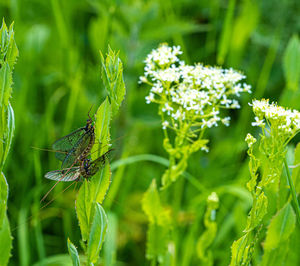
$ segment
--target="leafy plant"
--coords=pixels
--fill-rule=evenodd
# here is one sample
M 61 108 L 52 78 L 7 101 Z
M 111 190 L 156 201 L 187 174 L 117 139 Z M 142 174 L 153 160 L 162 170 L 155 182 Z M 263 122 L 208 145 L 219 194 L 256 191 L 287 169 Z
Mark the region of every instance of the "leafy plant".
M 3 168 L 11 146 L 15 126 L 14 113 L 10 101 L 12 90 L 12 83 L 13 85 L 12 75 L 15 63 L 18 56 L 18 51 L 14 37 L 13 24 L 8 28 L 3 20 L 0 32 L 0 106 L 0 111 L 1 115 L 0 122 L 0 237 L 1 241 L 0 246 L 0 265 L 7 265 L 9 259 L 12 246 L 12 239 L 10 231 L 10 227 L 6 212 L 7 211 L 8 187 L 7 181 L 3 172 Z
M 182 175 L 188 166 L 188 160 L 191 155 L 200 149 L 208 152 L 208 139 L 204 139 L 204 133 L 209 129 L 221 123 L 229 125 L 230 117 L 221 117 L 220 109 L 231 109 L 240 108 L 238 101 L 233 98 L 243 92 L 251 92 L 251 87 L 245 83 L 241 84 L 241 80 L 245 78 L 242 74 L 231 69 L 224 69 L 204 66 L 200 63 L 193 66 L 187 65 L 177 57 L 182 53 L 179 47 L 162 44 L 146 57 L 145 76 L 140 77 L 140 81 L 151 86 L 150 92 L 146 99 L 147 103 L 155 103 L 159 105 L 159 112 L 164 133 L 163 147 L 169 153 L 169 165 L 162 177 L 162 189 L 166 189 Z M 216 209 L 218 199 L 215 193 L 208 199 L 208 207 L 204 222 L 206 229 L 198 241 L 198 255 L 202 262 L 210 265 L 214 261 L 208 249 L 211 243 L 207 242 L 208 237 L 212 242 L 216 234 L 216 223 L 208 218 L 212 211 Z M 171 244 L 177 249 L 176 245 L 170 240 L 166 241 L 165 237 L 166 233 L 155 229 L 155 222 L 150 220 L 147 239 L 147 258 L 152 260 L 153 264 L 166 262 L 162 259 L 166 254 L 167 246 Z M 159 212 L 159 207 L 148 203 L 149 192 L 144 194 L 143 210 L 149 215 L 150 210 Z M 177 219 L 178 208 L 173 205 L 173 219 Z M 161 253 L 155 253 L 153 247 L 159 244 Z M 174 202 L 178 201 L 176 191 L 174 191 Z M 156 186 L 152 183 L 149 188 L 150 192 Z M 159 198 L 157 191 L 155 196 Z
M 248 190 L 252 193 L 253 203 L 247 219 L 247 224 L 244 230 L 244 235 L 233 243 L 231 265 L 250 265 L 256 243 L 260 237 L 262 229 L 268 221 L 266 217 L 267 213 L 276 213 L 272 219 L 268 228 L 264 245 L 263 265 L 270 265 L 273 260 L 271 253 L 273 253 L 288 240 L 295 227 L 295 213 L 289 203 L 292 197 L 288 198 L 283 193 L 280 193 L 281 188 L 280 184 L 286 153 L 286 146 L 291 140 L 300 130 L 300 113 L 295 110 L 289 110 L 263 99 L 264 100 L 253 100 L 252 105 L 256 120 L 251 125 L 260 127 L 263 130 L 259 140 L 259 150 L 257 155 L 254 155 L 253 148 L 257 140 L 250 134 L 247 135 L 246 140 L 248 144 L 248 154 L 250 158 L 249 167 L 251 178 L 247 185 Z M 296 194 L 292 179 L 289 177 L 290 194 Z M 293 196 L 294 204 L 297 215 L 300 215 L 297 198 Z M 283 261 L 286 253 L 284 252 L 276 259 L 277 263 Z M 275 210 L 270 207 L 275 197 L 276 201 Z M 285 200 L 279 201 L 282 196 L 285 196 Z M 282 202 L 285 204 L 283 207 Z
M 106 162 L 104 167 L 100 171 L 98 175 L 92 177 L 90 181 L 85 179 L 78 193 L 76 201 L 76 211 L 80 227 L 82 238 L 82 244 L 88 265 L 93 265 L 98 261 L 100 252 L 105 238 L 108 224 L 106 213 L 101 205 L 104 199 L 110 184 L 111 176 L 110 163 Z M 105 87 L 108 92 L 109 96 L 99 107 L 95 115 L 96 119 L 95 127 L 96 143 L 92 150 L 92 159 L 95 159 L 106 152 L 110 145 L 110 127 L 111 119 L 117 112 L 123 100 L 125 92 L 125 85 L 123 79 L 123 70 L 122 63 L 117 55 L 110 48 L 105 61 L 102 55 L 102 77 L 104 80 Z M 79 256 L 76 248 L 68 239 L 68 247 L 70 255 L 72 259 L 73 265 L 80 265 Z
M 220 109 L 231 109 L 240 108 L 239 102 L 231 97 L 236 96 L 240 96 L 240 92 L 251 92 L 251 86 L 239 82 L 246 77 L 231 69 L 228 70 L 224 69 L 204 66 L 200 63 L 193 66 L 186 65 L 184 61 L 180 61 L 178 57 L 182 52 L 179 47 L 169 47 L 163 43 L 158 49 L 154 50 L 147 56 L 145 70 L 145 76 L 140 77 L 140 81 L 145 83 L 151 86 L 150 94 L 146 98 L 147 103 L 153 102 L 159 104 L 159 114 L 161 117 L 164 134 L 163 146 L 169 155 L 170 166 L 165 172 L 162 178 L 162 186 L 165 188 L 177 180 L 180 175 L 186 170 L 188 163 L 188 159 L 192 153 L 201 150 L 208 151 L 207 143 L 209 139 L 204 139 L 204 134 L 206 130 L 222 123 L 227 126 L 229 125 L 230 117 L 223 117 L 220 113 Z M 174 138 L 172 133 L 171 135 L 170 131 L 175 134 Z

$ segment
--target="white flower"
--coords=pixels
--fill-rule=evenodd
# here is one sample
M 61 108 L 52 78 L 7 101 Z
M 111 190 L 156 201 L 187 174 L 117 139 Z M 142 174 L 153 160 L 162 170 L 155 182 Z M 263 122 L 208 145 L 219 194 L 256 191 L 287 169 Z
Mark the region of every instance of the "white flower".
M 175 110 L 167 103 L 166 103 L 164 108 L 162 108 L 163 113 L 164 112 L 167 112 L 168 115 L 170 115 L 171 111 Z
M 229 126 L 230 122 L 230 117 L 226 117 L 221 120 L 221 121 L 225 126 Z
M 249 133 L 248 133 L 245 139 L 245 140 L 247 143 L 249 148 L 257 141 L 256 138 L 255 138 Z
M 163 88 L 161 83 L 160 82 L 156 82 L 158 83 L 155 83 L 151 89 L 152 92 L 159 94 L 163 92 Z
M 164 43 L 156 49 L 152 50 L 145 60 L 145 70 L 144 77 L 139 78 L 142 82 L 147 81 L 146 83 L 153 83 L 150 93 L 156 96 L 150 95 L 146 98 L 147 103 L 155 102 L 161 105 L 161 110 L 178 122 L 183 120 L 191 125 L 201 125 L 202 128 L 209 128 L 218 125 L 219 120 L 228 127 L 229 123 L 229 117 L 221 118 L 220 113 L 220 108 L 240 108 L 239 102 L 235 99 L 243 92 L 251 92 L 251 86 L 241 82 L 246 77 L 239 72 L 232 69 L 223 69 L 219 67 L 204 66 L 204 64 L 186 65 L 184 61 L 180 61 L 178 57 L 182 52 L 179 46 L 170 47 Z
M 147 96 L 145 97 L 147 105 L 148 104 L 149 104 L 154 101 L 154 94 L 150 92 L 149 96 Z
M 207 152 L 208 153 L 209 152 L 209 148 L 206 146 L 202 147 L 201 146 L 201 150 Z
M 169 122 L 168 121 L 164 121 L 162 124 L 162 128 L 165 129 L 169 126 Z
M 139 76 L 139 81 L 138 82 L 139 84 L 148 82 L 147 78 L 145 76 L 141 76 L 140 78 Z
M 265 127 L 265 124 L 263 119 L 261 120 L 257 117 L 255 117 L 255 121 L 257 122 L 252 122 L 251 125 L 254 126 Z
M 253 100 L 251 104 L 253 111 L 256 116 L 255 118 L 256 122 L 253 122 L 252 125 L 264 126 L 263 119 L 266 119 L 272 130 L 278 130 L 280 134 L 286 134 L 286 137 L 290 136 L 297 133 L 300 129 L 300 112 L 296 110 L 293 110 L 279 106 L 275 103 L 269 103 L 269 100 L 263 99 L 261 100 Z

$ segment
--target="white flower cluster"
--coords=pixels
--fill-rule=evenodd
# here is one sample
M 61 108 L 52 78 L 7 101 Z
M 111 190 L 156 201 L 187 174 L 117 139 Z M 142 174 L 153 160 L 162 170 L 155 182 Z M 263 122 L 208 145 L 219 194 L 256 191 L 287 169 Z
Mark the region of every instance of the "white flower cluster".
M 290 136 L 292 136 L 297 133 L 300 129 L 300 112 L 296 110 L 292 110 L 279 106 L 275 103 L 269 103 L 269 99 L 263 99 L 261 100 L 254 100 L 251 105 L 253 109 L 255 115 L 255 122 L 252 123 L 252 126 L 258 126 L 262 128 L 266 128 L 266 123 L 272 130 L 276 130 L 280 134 L 284 134 Z
M 155 102 L 162 105 L 161 109 L 168 117 L 174 127 L 177 123 L 176 120 L 182 121 L 186 119 L 193 124 L 196 123 L 203 128 L 217 126 L 219 121 L 228 126 L 230 117 L 220 117 L 219 108 L 240 108 L 238 101 L 231 96 L 240 96 L 241 91 L 251 93 L 251 86 L 244 83 L 239 83 L 246 77 L 233 69 L 223 69 L 216 67 L 205 66 L 201 64 L 192 65 L 187 65 L 176 56 L 182 54 L 179 46 L 170 47 L 165 44 L 163 44 L 149 54 L 145 62 L 145 76 L 140 77 L 140 81 L 151 85 L 151 89 L 149 94 L 146 98 L 147 103 Z M 171 124 L 163 120 L 163 127 L 165 128 Z
M 245 140 L 247 143 L 249 148 L 251 148 L 253 144 L 257 141 L 255 137 L 254 137 L 249 133 L 248 133 L 245 139 Z

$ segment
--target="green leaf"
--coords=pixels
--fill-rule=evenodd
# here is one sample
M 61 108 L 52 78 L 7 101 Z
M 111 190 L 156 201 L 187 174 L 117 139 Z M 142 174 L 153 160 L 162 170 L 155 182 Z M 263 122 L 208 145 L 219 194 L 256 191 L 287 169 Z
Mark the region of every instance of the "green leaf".
M 111 173 L 110 166 L 109 162 L 107 162 L 104 167 L 100 170 L 100 174 L 95 175 L 92 179 L 90 184 L 93 189 L 93 197 L 94 201 L 99 203 L 102 204 L 108 189 L 111 182 Z
M 76 212 L 79 222 L 79 224 L 81 231 L 83 241 L 87 240 L 89 236 L 93 205 L 93 196 L 90 190 L 89 182 L 85 179 L 78 193 L 76 203 Z
M 245 264 L 248 259 L 249 255 L 250 245 L 248 244 L 249 234 L 250 233 L 247 233 L 239 239 L 235 241 L 234 241 L 231 247 L 232 254 L 230 266 L 243 265 L 247 265 Z
M 95 263 L 98 259 L 101 248 L 104 241 L 105 236 L 107 229 L 107 223 L 108 225 L 107 217 L 104 210 L 100 204 L 96 202 L 95 207 L 94 215 L 93 219 L 89 236 L 88 245 L 87 250 L 88 262 Z
M 3 173 L 1 171 L 0 178 L 0 230 L 3 223 L 3 220 L 5 216 L 6 212 L 7 199 L 8 195 L 8 185 L 5 177 Z
M 119 58 L 119 53 L 115 53 L 109 46 L 108 53 L 105 60 L 101 52 L 100 53 L 102 66 L 101 71 L 101 76 L 105 87 L 109 96 L 110 101 L 112 110 L 112 116 L 116 115 L 124 98 L 126 90 L 125 89 L 125 84 L 123 78 L 123 66 L 121 61 Z
M 154 178 L 148 189 L 145 193 L 143 197 L 142 203 L 142 207 L 148 218 L 150 223 L 148 230 L 147 237 L 147 248 L 146 255 L 148 259 L 156 259 L 161 263 L 167 252 L 167 245 L 170 239 L 169 232 L 171 225 L 171 220 L 169 211 L 164 209 L 161 204 L 159 195 L 155 179 Z
M 268 200 L 264 193 L 262 191 L 256 200 L 257 201 L 254 209 L 254 207 L 253 207 L 250 212 L 250 217 L 248 217 L 247 224 L 247 228 L 243 231 L 248 232 L 252 230 L 262 222 L 262 220 L 267 212 L 268 202 Z
M 77 249 L 76 248 L 73 243 L 69 240 L 69 239 L 68 237 L 67 243 L 68 249 L 73 265 L 74 266 L 80 266 L 80 261 Z
M 108 218 L 109 227 L 108 228 L 107 235 L 106 239 L 104 243 L 104 261 L 105 261 L 104 265 L 116 265 L 117 251 L 118 245 L 118 216 L 111 212 L 107 214 Z
M 96 142 L 93 147 L 92 152 L 92 159 L 96 159 L 103 154 L 109 149 L 110 135 L 109 128 L 110 130 L 111 112 L 111 107 L 108 99 L 107 97 L 103 103 L 102 103 L 98 109 L 96 114 L 95 135 Z
M 286 241 L 290 236 L 293 231 L 294 231 L 296 219 L 295 214 L 290 204 L 286 204 L 272 219 L 267 232 L 266 240 L 264 244 L 264 249 L 267 250 L 278 248 L 282 242 Z
M 13 110 L 10 104 L 10 102 L 7 107 L 7 121 L 5 121 L 6 125 L 4 125 L 5 127 L 5 131 L 3 135 L 4 143 L 2 144 L 3 143 L 0 144 L 4 150 L 2 154 L 1 153 L 0 164 L 0 171 L 1 171 L 3 167 L 5 162 L 8 155 L 9 150 L 12 142 L 13 135 L 15 127 L 14 114 Z
M 300 43 L 299 39 L 297 35 L 293 35 L 289 41 L 288 45 L 284 53 L 284 57 L 283 64 L 285 76 L 288 88 L 294 91 L 297 91 L 298 89 L 300 78 Z
M 147 233 L 147 240 L 146 247 L 147 245 L 146 254 L 146 258 L 150 260 L 152 260 L 156 258 L 160 263 L 162 263 L 167 252 L 167 247 L 169 240 L 169 232 L 168 228 L 156 224 L 150 223 Z
M 0 62 L 6 61 L 11 69 L 13 69 L 14 65 L 19 54 L 14 38 L 13 25 L 12 23 L 9 28 L 8 30 L 7 27 L 3 19 L 2 25 L 0 31 L 0 38 L 1 44 L 0 42 L 1 51 Z
M 10 69 L 9 65 L 6 61 L 1 68 L 0 71 L 0 87 L 1 91 L 0 100 L 0 105 L 1 109 L 4 105 L 5 107 L 8 105 L 8 101 L 11 95 L 12 87 L 11 88 L 12 82 L 12 73 Z
M 279 247 L 275 249 L 269 251 L 265 251 L 262 258 L 262 262 L 261 262 L 260 266 L 279 265 L 297 265 L 295 264 L 289 264 L 287 261 L 287 254 L 291 252 L 289 242 L 289 240 L 286 241 L 281 243 Z
M 153 179 L 151 184 L 147 191 L 145 193 L 143 197 L 142 204 L 143 211 L 145 212 L 151 224 L 152 223 L 153 223 L 167 227 L 169 226 L 171 221 L 170 216 L 169 210 L 165 210 L 161 204 L 159 194 L 157 190 L 157 187 L 155 179 Z
M 294 183 L 297 193 L 299 193 L 300 191 L 300 143 L 298 143 L 295 150 L 294 161 L 294 165 L 295 167 L 292 172 L 292 179 Z
M 11 248 L 12 248 L 12 238 L 10 232 L 9 222 L 7 217 L 6 214 L 2 222 L 2 226 L 0 230 L 0 240 L 1 238 L 0 245 L 0 265 L 7 265 L 9 260 Z

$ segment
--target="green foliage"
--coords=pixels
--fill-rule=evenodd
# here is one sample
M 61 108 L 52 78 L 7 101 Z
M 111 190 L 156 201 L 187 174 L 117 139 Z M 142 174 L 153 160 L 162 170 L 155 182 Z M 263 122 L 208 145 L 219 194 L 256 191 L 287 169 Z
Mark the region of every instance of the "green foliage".
M 219 199 L 216 193 L 214 192 L 208 197 L 207 202 L 207 208 L 205 213 L 204 222 L 206 230 L 203 233 L 199 238 L 197 242 L 197 253 L 203 265 L 214 265 L 213 256 L 212 252 L 209 248 L 212 244 L 215 238 L 217 233 L 216 212 L 219 206 Z
M 5 216 L 2 220 L 2 222 L 0 232 L 0 240 L 1 238 L 0 251 L 1 254 L 0 259 L 0 265 L 8 265 L 8 262 L 11 255 L 12 241 L 12 240 L 9 223 L 7 216 L 5 214 Z
M 80 266 L 80 262 L 78 252 L 76 248 L 72 242 L 68 239 L 67 242 L 68 249 L 70 256 L 72 260 L 73 266 Z
M 87 255 L 88 265 L 90 265 L 90 263 L 95 264 L 98 259 L 100 250 L 101 250 L 103 244 L 107 229 L 107 217 L 104 210 L 100 204 L 97 202 L 94 206 L 95 210 L 93 211 L 94 215 L 93 220 L 92 218 L 91 224 L 88 242 L 87 249 Z
M 76 211 L 81 231 L 82 240 L 86 243 L 84 249 L 86 253 L 88 265 L 92 265 L 97 262 L 107 229 L 107 217 L 104 210 L 100 204 L 103 202 L 111 181 L 111 174 L 110 165 L 107 159 L 105 166 L 100 169 L 99 173 L 92 177 L 90 181 L 85 180 L 78 193 L 76 204 Z M 93 148 L 91 153 L 94 160 L 105 153 L 108 149 L 110 144 L 110 137 L 111 107 L 112 106 L 115 113 L 117 112 L 124 97 L 125 91 L 125 86 L 123 80 L 123 71 L 122 64 L 118 56 L 110 49 L 108 56 L 105 61 L 107 65 L 103 65 L 103 70 L 107 75 L 102 78 L 106 78 L 105 82 L 107 90 L 110 96 L 111 104 L 108 100 L 108 98 L 101 104 L 96 113 L 95 134 L 96 143 Z M 115 76 L 117 76 L 117 81 L 115 80 Z M 104 62 L 103 57 L 101 62 Z
M 290 192 L 290 188 L 285 171 L 267 171 L 267 159 L 254 144 L 253 154 L 257 160 L 257 170 L 254 175 L 248 170 L 249 159 L 243 138 L 250 131 L 260 142 L 259 131 L 250 125 L 253 115 L 248 104 L 252 98 L 269 98 L 286 107 L 300 110 L 300 89 L 288 86 L 286 78 L 297 71 L 296 52 L 288 59 L 289 67 L 285 66 L 285 58 L 289 44 L 300 31 L 298 19 L 299 13 L 298 0 L 280 1 L 237 1 L 233 0 L 221 1 L 171 1 L 143 0 L 129 1 L 59 0 L 45 1 L 28 0 L 24 1 L 0 1 L 0 14 L 8 24 L 14 23 L 15 39 L 21 54 L 13 72 L 13 96 L 9 101 L 14 110 L 15 128 L 13 139 L 8 155 L 4 155 L 10 141 L 1 135 L 0 144 L 4 146 L 0 154 L 5 160 L 3 171 L 8 182 L 1 177 L 1 204 L 6 202 L 7 182 L 9 186 L 8 212 L 13 243 L 9 265 L 73 265 L 67 247 L 67 237 L 77 246 L 82 265 L 86 263 L 86 242 L 82 245 L 81 229 L 73 206 L 78 194 L 79 183 L 74 187 L 61 193 L 69 184 L 60 182 L 48 197 L 55 200 L 43 209 L 40 200 L 53 184 L 42 178 L 48 170 L 59 169 L 59 164 L 52 153 L 37 150 L 30 147 L 49 149 L 56 139 L 85 124 L 88 110 L 93 106 L 91 114 L 107 99 L 112 104 L 102 80 L 100 49 L 106 55 L 108 45 L 118 53 L 124 68 L 123 77 L 127 88 L 126 103 L 116 117 L 110 110 L 110 135 L 113 147 L 102 145 L 100 153 L 106 149 L 115 149 L 111 154 L 111 178 L 111 185 L 102 204 L 108 216 L 108 229 L 99 259 L 96 264 L 111 265 L 111 254 L 115 265 L 146 265 L 150 263 L 145 257 L 149 221 L 141 207 L 142 197 L 154 177 L 159 188 L 164 171 L 170 167 L 169 154 L 161 144 L 165 138 L 154 106 L 145 104 L 145 97 L 149 90 L 136 82 L 142 74 L 146 55 L 160 43 L 180 45 L 183 52 L 182 58 L 189 66 L 198 61 L 210 65 L 221 64 L 223 68 L 233 68 L 241 70 L 247 77 L 246 82 L 252 85 L 252 95 L 241 95 L 240 110 L 222 110 L 223 114 L 231 116 L 230 127 L 218 127 L 205 131 L 204 139 L 209 140 L 209 152 L 193 152 L 188 159 L 185 171 L 165 190 L 158 190 L 162 206 L 170 212 L 172 226 L 170 230 L 167 255 L 164 259 L 166 265 L 194 266 L 201 264 L 197 252 L 197 242 L 207 229 L 204 223 L 208 197 L 214 190 L 220 199 L 216 222 L 217 228 L 215 237 L 204 254 L 211 253 L 215 264 L 225 266 L 230 263 L 230 245 L 241 237 L 239 253 L 246 265 L 250 256 L 252 265 L 300 265 L 299 246 L 300 233 L 297 222 L 289 238 L 265 256 L 264 245 L 267 229 L 274 216 L 289 202 L 295 211 Z M 256 186 L 268 174 L 281 173 L 277 184 L 269 183 L 263 191 L 268 200 L 267 212 L 259 226 L 250 232 L 244 234 Z M 288 142 L 286 157 L 296 188 L 299 194 L 299 161 L 293 151 L 299 140 L 297 136 Z M 169 141 L 172 145 L 176 133 L 169 130 Z M 96 187 L 100 184 L 100 171 L 95 177 Z M 101 120 L 101 112 L 97 112 L 96 122 Z M 181 156 L 181 148 L 173 156 Z M 285 70 L 294 66 L 289 75 Z M 111 236 L 113 243 L 112 247 L 108 242 Z M 7 122 L 8 112 L 3 116 Z M 115 218 L 111 223 L 110 215 Z
M 297 35 L 293 35 L 289 41 L 288 45 L 285 51 L 284 56 L 283 66 L 286 80 L 288 89 L 295 91 L 297 91 L 299 87 L 300 77 L 300 43 L 299 39 Z
M 296 217 L 294 212 L 290 204 L 286 204 L 272 219 L 269 226 L 268 225 L 268 230 L 266 235 L 266 239 L 264 243 L 264 248 L 266 252 L 277 248 L 282 244 L 289 238 L 295 227 Z
M 13 24 L 8 29 L 3 19 L 0 31 L 0 109 L 0 184 L 0 237 L 1 241 L 0 246 L 0 250 L 1 256 L 0 261 L 0 265 L 7 265 L 8 263 L 12 246 L 12 240 L 9 223 L 6 212 L 7 208 L 8 186 L 6 179 L 2 171 L 9 152 L 12 141 L 15 126 L 14 117 L 14 113 L 9 101 L 11 97 L 12 89 L 12 73 L 18 54 L 18 50 L 14 38 Z
M 300 191 L 300 170 L 299 166 L 300 162 L 300 143 L 298 143 L 295 150 L 294 162 L 294 166 L 292 167 L 296 167 L 293 170 L 292 175 L 292 179 L 295 185 L 295 187 L 298 194 Z
M 96 127 L 95 138 L 97 141 L 94 145 L 92 149 L 92 159 L 96 159 L 103 154 L 108 151 L 110 143 L 110 131 L 111 109 L 110 104 L 108 100 L 108 98 L 106 98 L 104 102 L 101 104 L 96 113 Z
M 102 65 L 101 70 L 101 75 L 102 79 L 110 100 L 112 112 L 112 115 L 115 116 L 118 111 L 123 100 L 126 92 L 125 88 L 125 84 L 123 78 L 123 65 L 119 57 L 119 53 L 115 53 L 109 46 L 108 53 L 105 59 L 100 52 Z
M 148 189 L 145 193 L 142 201 L 142 205 L 143 209 L 147 216 L 150 224 L 147 233 L 147 248 L 146 255 L 147 259 L 154 261 L 158 261 L 159 263 L 163 263 L 167 254 L 168 249 L 167 248 L 170 241 L 170 233 L 171 219 L 170 212 L 162 206 L 155 179 L 153 179 Z

